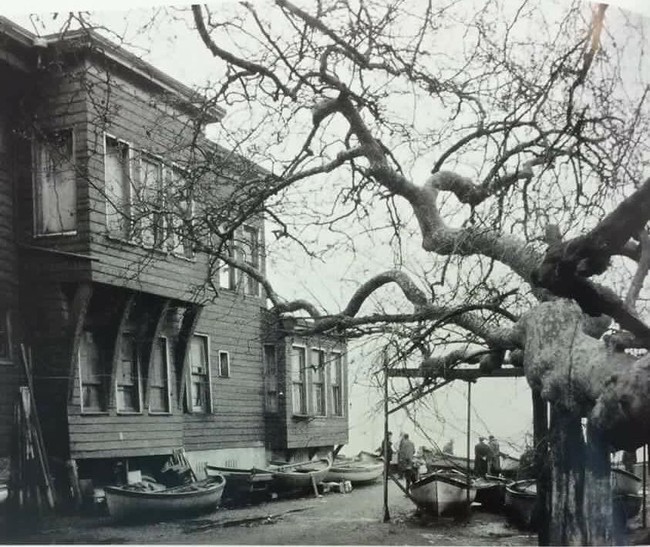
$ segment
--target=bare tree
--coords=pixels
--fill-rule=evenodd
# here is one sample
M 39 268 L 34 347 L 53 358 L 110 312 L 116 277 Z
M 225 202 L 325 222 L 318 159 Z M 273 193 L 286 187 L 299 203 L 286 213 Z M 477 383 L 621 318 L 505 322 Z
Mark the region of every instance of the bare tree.
M 189 14 L 200 41 L 214 57 L 223 77 L 209 86 L 209 102 L 234 110 L 219 123 L 226 153 L 216 155 L 197 149 L 188 168 L 195 193 L 215 191 L 204 179 L 229 181 L 214 199 L 203 199 L 193 219 L 180 232 L 199 250 L 214 258 L 206 278 L 213 281 L 225 264 L 261 282 L 276 314 L 309 314 L 315 332 L 344 332 L 352 336 L 391 332 L 405 340 L 404 354 L 418 353 L 429 374 L 464 362 L 477 363 L 487 375 L 506 359 L 522 367 L 533 392 L 551 405 L 550 449 L 552 469 L 547 501 L 548 518 L 539 540 L 556 544 L 607 544 L 613 542 L 609 450 L 635 448 L 650 440 L 649 358 L 627 355 L 627 347 L 648 348 L 650 333 L 635 306 L 648 270 L 648 149 L 642 138 L 648 128 L 647 84 L 638 70 L 646 60 L 633 43 L 642 35 L 638 22 L 600 4 L 591 6 L 578 2 L 568 7 L 528 0 L 511 5 L 504 2 L 409 2 L 405 0 L 320 1 L 309 8 L 286 0 L 274 0 L 263 7 L 247 2 L 212 9 L 195 4 Z M 344 249 L 353 251 L 365 233 L 388 244 L 395 260 L 363 280 L 342 310 L 324 310 L 310 300 L 284 300 L 254 266 L 228 248 L 241 225 L 258 214 L 272 221 L 277 242 L 322 258 Z M 617 286 L 610 262 L 629 261 L 636 270 L 630 287 Z M 372 298 L 389 290 L 400 299 L 372 309 Z M 452 348 L 445 354 L 434 351 L 433 339 Z M 614 319 L 620 330 L 602 338 Z M 331 242 L 325 250 L 315 247 L 319 238 Z M 266 168 L 264 173 L 240 158 L 244 157 Z

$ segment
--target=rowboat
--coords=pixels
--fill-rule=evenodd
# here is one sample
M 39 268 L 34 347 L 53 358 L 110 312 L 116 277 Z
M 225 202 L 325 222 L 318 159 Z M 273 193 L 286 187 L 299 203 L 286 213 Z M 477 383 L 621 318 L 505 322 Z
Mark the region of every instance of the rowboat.
M 277 466 L 271 466 L 269 470 L 279 487 L 290 490 L 304 489 L 310 487 L 323 481 L 327 474 L 331 466 L 331 462 L 328 458 L 323 458 L 318 460 L 288 464 Z
M 437 516 L 441 516 L 465 512 L 469 510 L 471 502 L 475 499 L 476 491 L 471 481 L 468 481 L 466 476 L 458 473 L 433 472 L 416 481 L 411 485 L 410 494 L 420 508 Z
M 355 458 L 335 460 L 325 477 L 325 481 L 332 481 L 336 482 L 349 481 L 354 484 L 361 484 L 374 482 L 382 475 L 384 467 L 384 462 L 377 458 L 370 459 L 366 457 L 358 456 Z
M 225 487 L 226 479 L 221 475 L 214 475 L 204 480 L 161 490 L 151 490 L 143 483 L 121 486 L 105 486 L 105 492 L 109 513 L 115 520 L 154 518 L 158 520 L 184 514 L 203 511 L 216 508 L 220 501 Z
M 505 501 L 505 494 L 506 486 L 509 481 L 503 478 L 489 475 L 474 480 L 473 484 L 476 489 L 476 496 L 475 501 L 480 503 L 486 509 L 490 511 L 499 511 L 503 508 Z
M 226 483 L 223 496 L 227 499 L 235 500 L 244 499 L 251 495 L 261 493 L 267 492 L 269 486 L 273 480 L 273 476 L 271 472 L 267 470 L 255 468 L 245 469 L 222 467 L 211 465 L 206 465 L 206 472 L 209 477 L 216 475 L 222 475 L 226 478 Z
M 611 468 L 612 492 L 614 496 L 621 494 L 622 495 L 626 494 L 635 495 L 639 494 L 642 484 L 642 479 L 636 475 L 630 472 L 620 468 Z
M 535 479 L 527 479 L 513 482 L 506 485 L 505 494 L 505 507 L 508 514 L 516 523 L 525 528 L 534 528 L 534 512 L 537 494 L 537 487 Z

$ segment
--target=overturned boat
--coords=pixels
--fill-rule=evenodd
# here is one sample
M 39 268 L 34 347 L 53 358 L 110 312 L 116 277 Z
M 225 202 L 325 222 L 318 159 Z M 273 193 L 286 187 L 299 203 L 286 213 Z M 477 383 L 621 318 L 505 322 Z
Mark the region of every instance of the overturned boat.
M 527 479 L 509 483 L 505 489 L 505 507 L 509 517 L 520 526 L 526 529 L 531 529 L 535 527 L 534 517 L 534 513 L 537 495 L 537 485 L 535 479 Z
M 476 489 L 471 480 L 461 473 L 445 472 L 435 472 L 427 475 L 414 482 L 410 489 L 410 495 L 421 509 L 437 516 L 460 514 L 469 511 L 470 506 L 476 495 Z
M 268 470 L 272 473 L 273 478 L 278 486 L 286 490 L 291 490 L 306 489 L 322 482 L 325 478 L 331 467 L 331 462 L 328 458 L 323 458 L 318 460 L 270 466 Z
M 248 469 L 233 468 L 216 466 L 208 464 L 206 467 L 206 472 L 209 478 L 216 475 L 222 475 L 226 478 L 226 483 L 223 496 L 226 499 L 238 501 L 247 499 L 252 496 L 267 493 L 273 480 L 273 474 L 267 470 L 253 467 Z
M 375 457 L 367 453 L 363 453 L 354 458 L 346 458 L 336 459 L 327 473 L 325 477 L 325 481 L 341 482 L 342 481 L 349 481 L 354 484 L 367 484 L 375 481 L 382 476 L 384 468 L 384 463 L 382 459 Z
M 104 488 L 109 513 L 115 520 L 148 519 L 163 519 L 215 509 L 220 503 L 226 482 L 224 475 L 214 475 L 204 480 L 170 488 L 155 487 L 150 484 L 142 483 L 120 486 L 108 486 Z

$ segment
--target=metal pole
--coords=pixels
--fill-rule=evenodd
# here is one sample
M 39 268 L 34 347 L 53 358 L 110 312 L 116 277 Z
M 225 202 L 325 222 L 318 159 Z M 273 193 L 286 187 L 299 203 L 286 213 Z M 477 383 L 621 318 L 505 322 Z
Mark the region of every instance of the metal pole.
M 467 462 L 467 496 L 468 510 L 470 503 L 470 455 L 471 457 L 470 448 L 470 432 L 471 418 L 470 414 L 471 404 L 471 382 L 468 381 L 467 400 L 467 436 L 466 440 Z
M 648 517 L 647 512 L 646 489 L 648 478 L 648 445 L 644 443 L 643 448 L 643 527 L 645 528 L 647 526 L 647 522 Z
M 384 468 L 383 496 L 384 498 L 384 513 L 383 522 L 388 522 L 390 519 L 390 515 L 388 507 L 388 476 L 390 465 L 388 447 L 388 366 L 388 360 L 385 351 L 383 356 L 384 378 L 384 439 L 383 446 Z

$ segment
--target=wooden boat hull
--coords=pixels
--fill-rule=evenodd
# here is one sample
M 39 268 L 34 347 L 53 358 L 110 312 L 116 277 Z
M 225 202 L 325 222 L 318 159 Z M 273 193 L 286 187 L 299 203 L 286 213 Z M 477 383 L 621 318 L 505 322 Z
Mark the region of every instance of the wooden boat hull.
M 468 500 L 468 483 L 464 477 L 457 478 L 438 473 L 432 473 L 415 482 L 411 485 L 410 494 L 422 510 L 437 516 L 456 514 L 468 511 L 471 503 L 476 497 L 476 490 L 470 483 Z
M 498 512 L 502 509 L 505 503 L 506 485 L 508 481 L 498 477 L 489 477 L 474 480 L 474 485 L 476 488 L 476 496 L 475 501 L 481 504 L 486 510 Z
M 637 516 L 641 509 L 643 501 L 643 496 L 640 494 L 621 494 L 613 496 L 613 504 L 615 515 L 617 515 L 620 520 L 628 520 Z
M 370 462 L 362 462 L 354 461 L 352 462 L 336 464 L 331 467 L 325 477 L 325 480 L 334 482 L 349 481 L 354 484 L 361 484 L 370 483 L 375 481 L 382 476 L 384 466 L 383 462 L 374 463 Z
M 105 487 L 106 500 L 108 507 L 109 513 L 115 520 L 138 519 L 165 519 L 184 514 L 205 511 L 216 508 L 221 500 L 226 481 L 222 475 L 215 475 L 206 480 L 180 487 L 155 492 L 130 490 L 124 487 L 112 486 Z
M 528 480 L 515 481 L 507 485 L 505 491 L 505 506 L 509 515 L 516 523 L 525 528 L 529 529 L 534 527 L 534 512 L 537 494 L 536 483 L 535 479 L 526 479 Z
M 210 465 L 206 465 L 207 476 L 222 475 L 226 478 L 226 483 L 223 495 L 224 499 L 235 499 L 246 498 L 251 495 L 267 492 L 269 485 L 273 482 L 273 477 L 272 473 L 266 470 L 255 468 L 247 469 L 229 468 Z
M 288 465 L 269 470 L 272 474 L 274 480 L 279 487 L 288 490 L 306 489 L 310 487 L 314 484 L 319 484 L 324 480 L 331 467 L 331 463 L 327 458 L 312 462 L 306 462 Z
M 612 468 L 611 472 L 612 486 L 612 492 L 614 496 L 619 495 L 635 495 L 640 492 L 642 485 L 642 479 L 636 475 L 623 469 L 617 468 Z

